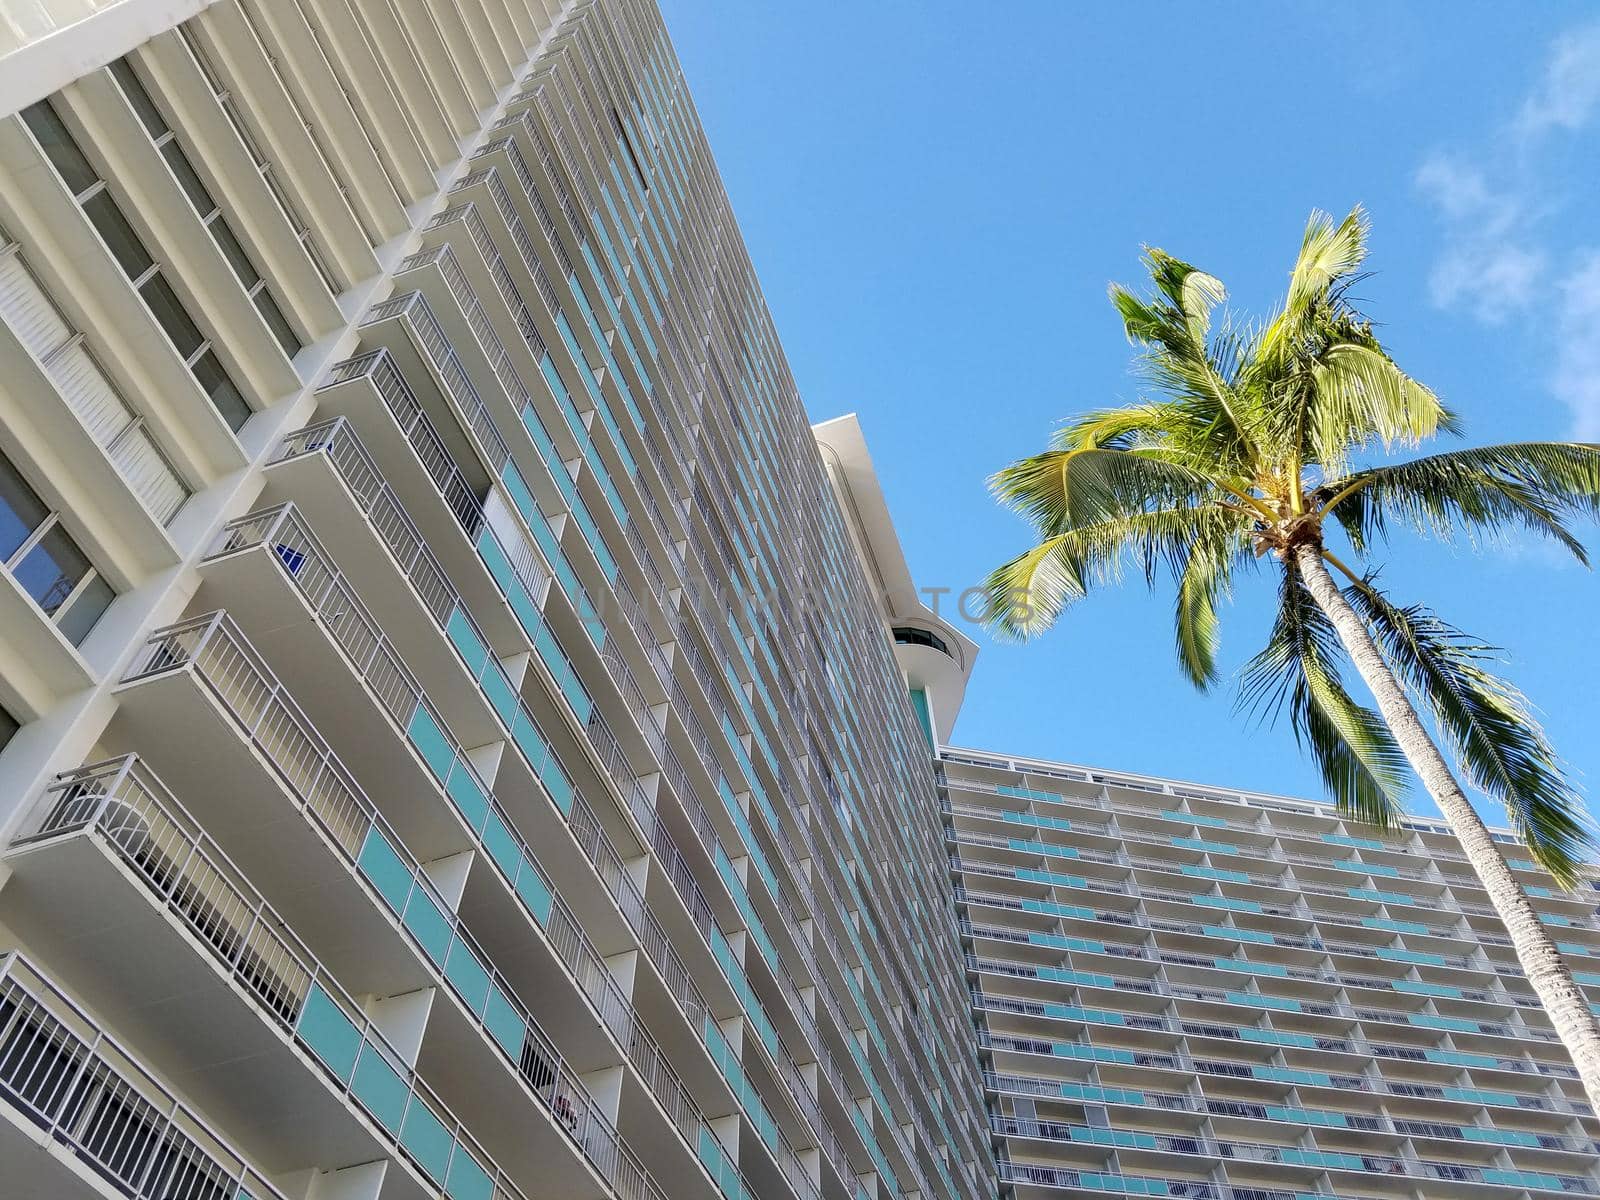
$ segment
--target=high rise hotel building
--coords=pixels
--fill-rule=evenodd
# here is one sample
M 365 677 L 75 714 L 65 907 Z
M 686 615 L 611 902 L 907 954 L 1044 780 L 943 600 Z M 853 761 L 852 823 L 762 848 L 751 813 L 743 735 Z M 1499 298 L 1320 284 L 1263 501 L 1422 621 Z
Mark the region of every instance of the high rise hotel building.
M 1600 1194 L 1591 1119 L 1569 1065 L 1449 837 L 1425 820 L 1380 841 L 1318 806 L 947 748 L 977 647 L 914 588 L 854 419 L 809 427 L 660 18 L 647 0 L 14 0 L 0 8 L 0 1199 L 184 1200 L 966 1200 L 1133 1194 L 1223 1200 L 1531 1198 Z M 1529 887 L 1600 995 L 1600 938 L 1590 902 L 1548 889 L 1530 869 Z

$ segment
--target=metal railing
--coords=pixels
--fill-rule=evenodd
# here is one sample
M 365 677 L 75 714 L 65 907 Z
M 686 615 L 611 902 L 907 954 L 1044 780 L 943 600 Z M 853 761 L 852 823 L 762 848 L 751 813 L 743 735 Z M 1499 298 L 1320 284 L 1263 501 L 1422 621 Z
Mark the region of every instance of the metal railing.
M 1194 896 L 1165 889 L 1140 888 L 1136 891 L 1101 880 L 1086 878 L 1074 881 L 1071 886 L 1082 886 L 1092 890 L 1194 904 Z M 1532 1009 L 1541 1007 L 1535 996 L 1506 989 L 1503 993 L 1459 987 L 1460 998 L 1498 1005 L 1509 1005 Z M 1312 943 L 1286 942 L 1285 935 L 1275 935 L 1275 943 L 1294 945 L 1314 951 L 1370 957 L 1379 947 L 1323 940 Z M 1017 878 L 1017 869 L 951 856 L 952 869 L 960 873 L 1005 878 Z M 1369 977 L 1357 977 L 1335 971 L 1330 975 L 1291 971 L 1292 977 L 1332 983 L 1345 982 L 1352 986 L 1391 987 L 1395 981 L 1388 979 L 1374 981 Z M 1398 965 L 1443 965 L 1485 973 L 1505 970 L 1501 964 L 1479 967 L 1466 957 L 1435 954 L 1441 961 L 1392 959 Z M 1292 909 L 1271 909 L 1263 904 L 1263 910 L 1315 923 L 1325 921 L 1369 928 L 1356 919 L 1348 918 L 1342 921 L 1321 913 L 1302 914 Z M 972 903 L 1019 907 L 1015 899 L 991 893 L 970 893 L 965 889 L 959 889 L 958 902 L 966 902 L 963 897 L 970 894 Z M 1169 929 L 1180 923 L 1159 921 L 1152 918 L 1128 918 L 1115 922 L 1122 925 L 1155 929 Z M 1536 1040 L 1557 1040 L 1552 1031 L 1522 1025 L 1513 1036 L 1524 1036 Z M 1215 927 L 1187 926 L 1186 932 L 1203 932 L 1205 936 L 1220 937 Z M 1135 956 L 1151 957 L 1145 950 L 1135 950 Z M 1250 939 L 1239 939 L 1245 945 L 1251 944 Z M 1327 894 L 1344 897 L 1343 893 L 1331 892 Z M 1113 953 L 1127 953 L 1119 949 Z
M 785 980 L 780 980 L 780 986 L 782 986 L 782 984 L 788 982 Z M 476 424 L 476 422 L 473 423 Z M 621 782 L 620 780 L 619 782 Z M 786 1071 L 785 1073 L 787 1073 Z M 608 665 L 609 667 L 609 664 Z
M 336 363 L 331 370 L 329 380 L 317 389 L 321 392 L 361 378 L 369 380 L 444 501 L 461 526 L 466 537 L 475 549 L 484 533 L 492 537 L 528 592 L 536 595 L 549 577 L 531 543 L 520 537 L 514 545 L 507 546 L 496 528 L 490 525 L 479 496 L 453 458 L 386 347 Z
M 285 1195 L 258 1173 L 223 1138 L 165 1088 L 127 1051 L 26 958 L 14 951 L 0 957 L 0 1094 L 50 1141 L 65 1145 L 130 1200 L 286 1200 Z
M 422 1175 L 443 1184 L 458 1153 L 470 1159 L 501 1197 L 521 1197 L 514 1185 L 344 989 L 135 755 L 62 774 L 44 794 L 36 829 L 22 845 L 83 833 L 99 835 L 170 912 L 186 924 L 269 1020 L 288 1031 L 333 1080 L 342 1094 L 372 1117 L 374 1126 Z M 445 1164 L 423 1162 L 389 1128 L 393 1111 L 380 1112 L 361 1092 L 361 1079 L 380 1075 L 394 1079 L 404 1090 L 402 1112 L 420 1106 L 452 1140 Z M 320 1050 L 318 1031 L 342 1020 L 359 1046 L 351 1063 L 336 1065 Z M 375 1057 L 382 1066 L 361 1070 L 362 1057 Z M 570 1101 L 587 1102 L 587 1092 L 575 1091 Z
M 319 614 L 328 606 L 313 599 L 314 595 L 338 594 L 337 612 L 350 615 L 337 628 L 364 631 L 348 645 L 333 626 L 329 630 L 347 651 L 384 638 L 355 596 L 341 583 L 338 568 L 289 504 L 232 521 L 219 537 L 213 556 L 270 545 L 281 566 Z M 585 801 L 574 792 L 571 810 L 566 815 L 570 829 L 698 1035 L 704 1036 L 706 1005 L 686 968 Z M 545 932 L 622 1047 L 656 1047 L 573 917 L 540 868 L 542 885 L 554 899 Z M 317 430 L 287 438 L 279 459 L 324 451 L 356 495 L 385 499 L 375 510 L 387 519 L 373 525 L 393 553 L 415 547 L 415 530 L 351 430 L 340 417 Z M 409 715 L 420 706 L 432 711 L 420 686 L 391 652 L 383 661 L 392 664 L 381 676 L 408 681 L 392 689 L 393 704 L 384 704 L 403 735 L 409 727 Z M 437 561 L 421 577 L 435 585 L 431 590 L 455 607 L 428 605 L 444 632 L 448 612 L 471 620 Z M 657 1094 L 667 1111 L 696 1110 L 670 1067 L 652 1075 L 654 1082 L 674 1081 L 677 1090 Z M 536 861 L 485 783 L 475 778 L 475 791 L 484 797 L 536 869 Z M 456 768 L 470 772 L 465 754 L 449 735 L 446 723 L 435 714 L 433 723 L 454 749 Z M 500 671 L 492 655 L 485 655 L 484 670 Z M 483 647 L 488 645 L 474 625 L 468 624 Z M 354 659 L 359 677 L 367 677 L 359 659 Z M 507 680 L 501 694 L 516 695 Z M 525 719 L 538 727 L 531 713 L 521 708 Z M 506 877 L 515 893 L 517 877 Z M 370 519 L 375 511 L 362 505 Z

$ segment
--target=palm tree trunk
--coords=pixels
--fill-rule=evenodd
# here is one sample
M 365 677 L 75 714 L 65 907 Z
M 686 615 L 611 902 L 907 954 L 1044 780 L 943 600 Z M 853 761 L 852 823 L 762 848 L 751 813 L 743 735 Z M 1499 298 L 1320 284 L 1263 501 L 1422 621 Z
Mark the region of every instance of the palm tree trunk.
M 1488 829 L 1475 810 L 1363 622 L 1328 571 L 1317 545 L 1300 545 L 1293 554 L 1311 596 L 1332 622 L 1397 742 L 1455 834 L 1505 926 L 1526 975 L 1550 1017 L 1583 1082 L 1591 1106 L 1600 1116 L 1600 1024 Z

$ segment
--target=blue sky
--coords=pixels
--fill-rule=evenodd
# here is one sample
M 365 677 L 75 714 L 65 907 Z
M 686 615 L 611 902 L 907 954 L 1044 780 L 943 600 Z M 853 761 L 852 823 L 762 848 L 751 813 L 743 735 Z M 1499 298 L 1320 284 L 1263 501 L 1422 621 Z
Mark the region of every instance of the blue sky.
M 1309 210 L 1367 205 L 1376 224 L 1364 297 L 1400 362 L 1466 416 L 1469 442 L 1600 435 L 1600 22 L 1593 4 L 1099 5 L 1013 0 L 984 12 L 940 0 L 867 0 L 844 7 L 711 0 L 661 2 L 797 380 L 814 420 L 858 411 L 917 581 L 961 590 L 1025 545 L 1028 530 L 989 499 L 983 482 L 997 467 L 1041 447 L 1063 416 L 1136 397 L 1128 349 L 1104 296 L 1109 280 L 1137 282 L 1140 244 L 1155 244 L 1224 278 L 1240 311 L 1261 310 L 1276 299 Z M 1320 795 L 1318 780 L 1286 729 L 1260 729 L 1233 713 L 1231 689 L 1201 697 L 1179 678 L 1171 650 L 1170 593 L 1147 597 L 1141 584 L 1091 598 L 1030 646 L 999 646 L 974 629 L 983 651 L 954 740 L 964 744 L 1300 795 Z M 1387 553 L 1386 580 L 1398 600 L 1432 602 L 1447 619 L 1510 651 L 1506 671 L 1541 708 L 1554 741 L 1592 797 L 1600 796 L 1600 578 L 1536 544 L 1511 544 L 1486 555 L 1399 538 Z M 1234 667 L 1261 644 L 1270 580 L 1247 580 L 1224 620 L 1224 655 Z

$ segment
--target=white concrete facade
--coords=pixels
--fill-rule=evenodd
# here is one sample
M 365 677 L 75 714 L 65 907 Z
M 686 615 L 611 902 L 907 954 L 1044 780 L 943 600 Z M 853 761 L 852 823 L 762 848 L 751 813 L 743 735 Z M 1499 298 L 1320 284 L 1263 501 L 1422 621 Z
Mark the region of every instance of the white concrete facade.
M 648 0 L 218 0 L 52 0 L 8 7 L 0 27 L 0 1037 L 0 1195 L 170 1200 L 573 1197 L 832 1200 L 993 1195 L 992 1163 L 927 750 L 658 14 Z

